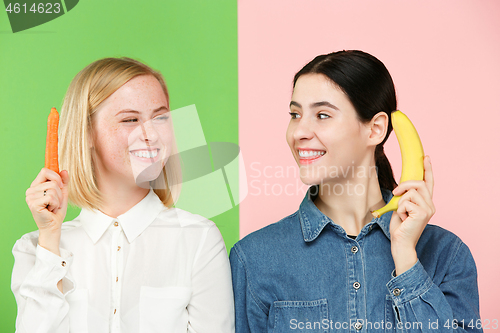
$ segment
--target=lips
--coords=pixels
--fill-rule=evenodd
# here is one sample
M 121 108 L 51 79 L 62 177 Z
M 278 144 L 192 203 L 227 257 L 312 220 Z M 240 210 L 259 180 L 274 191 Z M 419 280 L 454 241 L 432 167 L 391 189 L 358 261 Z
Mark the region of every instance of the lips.
M 302 148 L 298 149 L 299 160 L 300 164 L 310 164 L 315 162 L 320 159 L 320 158 L 326 154 L 326 151 L 322 150 L 314 149 L 313 149 Z

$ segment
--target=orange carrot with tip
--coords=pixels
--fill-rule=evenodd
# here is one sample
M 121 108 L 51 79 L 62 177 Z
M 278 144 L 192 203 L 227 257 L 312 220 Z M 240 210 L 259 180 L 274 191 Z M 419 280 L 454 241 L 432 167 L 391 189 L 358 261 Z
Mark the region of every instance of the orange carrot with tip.
M 45 167 L 59 173 L 58 158 L 58 131 L 59 115 L 56 108 L 52 108 L 48 118 L 47 127 L 46 149 L 45 156 Z

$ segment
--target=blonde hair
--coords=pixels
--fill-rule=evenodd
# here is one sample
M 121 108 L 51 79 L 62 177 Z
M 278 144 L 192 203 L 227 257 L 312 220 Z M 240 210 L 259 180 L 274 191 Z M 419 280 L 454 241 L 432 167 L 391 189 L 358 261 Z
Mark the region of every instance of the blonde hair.
M 165 94 L 167 101 L 167 106 L 170 110 L 168 90 L 162 75 L 148 66 L 136 60 L 128 58 L 105 58 L 93 62 L 78 73 L 69 86 L 62 105 L 59 129 L 59 153 L 61 170 L 68 170 L 70 177 L 68 189 L 69 193 L 69 201 L 76 206 L 89 209 L 97 209 L 102 203 L 102 196 L 97 186 L 95 164 L 93 160 L 91 149 L 92 137 L 92 123 L 91 118 L 101 103 L 122 86 L 130 80 L 141 75 L 152 75 L 158 80 Z M 150 183 L 154 191 L 166 207 L 172 207 L 179 195 L 181 179 L 180 161 L 177 152 L 175 141 L 173 141 L 172 153 L 158 178 Z

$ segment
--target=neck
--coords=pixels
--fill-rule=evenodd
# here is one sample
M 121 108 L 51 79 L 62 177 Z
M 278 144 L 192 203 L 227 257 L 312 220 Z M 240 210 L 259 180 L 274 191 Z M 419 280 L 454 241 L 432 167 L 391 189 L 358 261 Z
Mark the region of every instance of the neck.
M 135 183 L 131 185 L 118 182 L 98 182 L 99 191 L 101 192 L 103 200 L 101 207 L 98 207 L 100 211 L 109 216 L 115 218 L 123 214 L 129 210 L 142 200 L 149 193 L 149 189 L 142 188 L 136 185 Z
M 358 235 L 362 228 L 371 221 L 373 217 L 371 212 L 385 205 L 376 175 L 372 177 L 343 179 L 340 181 L 325 183 L 320 185 L 318 196 L 315 201 L 315 204 L 321 212 L 330 218 L 344 229 L 348 235 Z

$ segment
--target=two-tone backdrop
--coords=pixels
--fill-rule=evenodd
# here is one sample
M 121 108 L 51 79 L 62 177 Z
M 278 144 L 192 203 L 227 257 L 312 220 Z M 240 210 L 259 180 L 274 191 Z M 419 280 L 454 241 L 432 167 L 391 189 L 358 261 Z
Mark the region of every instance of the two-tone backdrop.
M 344 49 L 360 49 L 373 54 L 386 64 L 395 81 L 400 109 L 410 117 L 419 131 L 425 150 L 432 158 L 436 184 L 434 199 L 438 211 L 430 222 L 455 232 L 471 249 L 478 267 L 482 318 L 500 321 L 500 289 L 497 282 L 500 272 L 500 244 L 496 240 L 500 231 L 496 210 L 500 197 L 497 190 L 500 186 L 499 125 L 500 121 L 500 3 L 495 0 L 472 1 L 468 0 L 419 1 L 379 0 L 310 0 L 251 0 L 177 1 L 147 2 L 131 1 L 61 0 L 62 14 L 39 25 L 13 33 L 13 27 L 27 27 L 32 21 L 13 23 L 11 15 L 0 6 L 0 135 L 2 151 L 0 205 L 0 333 L 14 331 L 16 305 L 9 286 L 13 260 L 11 250 L 17 238 L 37 228 L 25 203 L 25 191 L 43 165 L 47 114 L 52 106 L 60 107 L 65 92 L 72 78 L 87 64 L 102 57 L 126 56 L 140 59 L 164 74 L 170 93 L 172 110 L 195 104 L 200 125 L 195 133 L 207 143 L 228 142 L 241 146 L 239 184 L 234 181 L 238 158 L 225 168 L 225 184 L 212 179 L 195 185 L 200 189 L 195 202 L 185 203 L 191 211 L 208 214 L 221 230 L 228 249 L 242 236 L 293 213 L 297 208 L 306 189 L 301 183 L 285 138 L 293 74 L 316 55 Z M 401 164 L 397 142 L 394 136 L 387 142 L 386 149 L 398 179 Z M 72 208 L 66 219 L 74 218 L 80 210 Z M 225 195 L 214 202 L 211 190 Z M 22 11 L 30 1 L 23 1 L 16 8 Z M 5 9 L 14 1 L 4 1 Z M 212 162 L 214 178 L 218 171 Z

